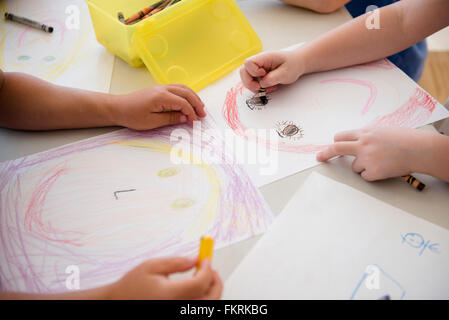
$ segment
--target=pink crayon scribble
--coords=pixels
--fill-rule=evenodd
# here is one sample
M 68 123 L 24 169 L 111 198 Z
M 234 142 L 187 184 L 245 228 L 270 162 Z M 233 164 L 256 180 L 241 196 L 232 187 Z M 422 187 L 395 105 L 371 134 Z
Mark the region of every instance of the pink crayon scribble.
M 245 125 L 240 121 L 237 102 L 237 96 L 242 94 L 244 87 L 242 83 L 238 83 L 235 87 L 231 88 L 227 93 L 222 110 L 222 114 L 227 123 L 234 132 L 239 136 L 249 141 L 256 141 L 260 144 L 264 144 L 267 148 L 285 152 L 305 154 L 314 154 L 326 148 L 328 145 L 314 145 L 310 144 L 302 145 L 295 145 L 287 144 L 284 142 L 279 142 L 275 144 L 265 139 L 256 136 L 253 132 L 249 131 Z
M 437 101 L 425 91 L 420 88 L 416 88 L 412 96 L 399 108 L 393 112 L 384 116 L 375 119 L 366 127 L 415 127 L 426 122 L 426 120 L 429 119 L 435 109 Z
M 327 79 L 329 80 L 324 80 L 319 83 L 324 84 L 333 82 L 348 83 L 359 85 L 369 88 L 370 96 L 361 112 L 362 115 L 366 114 L 371 108 L 374 103 L 377 96 L 377 88 L 371 83 L 367 81 L 360 80 L 354 79 Z
M 47 24 L 57 24 L 59 27 L 61 31 L 59 44 L 62 45 L 64 41 L 65 32 L 66 30 L 65 23 L 58 20 L 53 19 L 50 19 L 46 20 L 40 21 L 40 23 Z M 34 30 L 34 29 L 30 27 L 26 27 L 25 29 L 20 35 L 18 39 L 17 45 L 19 49 L 24 43 L 25 36 L 30 32 L 28 31 Z
M 61 242 L 74 245 L 75 246 L 80 246 L 80 244 L 72 240 L 63 238 L 77 232 L 67 231 L 59 231 L 53 228 L 50 223 L 44 223 L 42 220 L 42 215 L 44 210 L 44 206 L 48 193 L 52 188 L 57 179 L 67 170 L 62 168 L 50 173 L 49 177 L 39 184 L 32 194 L 24 219 L 25 229 L 49 241 Z

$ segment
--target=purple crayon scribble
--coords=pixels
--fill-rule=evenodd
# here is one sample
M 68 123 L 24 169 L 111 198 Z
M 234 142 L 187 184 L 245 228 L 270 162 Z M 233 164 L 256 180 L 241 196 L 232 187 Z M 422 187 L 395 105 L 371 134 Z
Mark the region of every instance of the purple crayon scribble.
M 70 156 L 75 154 L 89 157 L 89 153 L 117 142 L 142 139 L 156 141 L 170 145 L 170 133 L 175 128 L 181 128 L 193 133 L 189 124 L 141 132 L 124 129 L 67 145 L 44 152 L 0 164 L 0 280 L 3 289 L 7 291 L 19 291 L 45 293 L 66 291 L 65 282 L 67 275 L 64 269 L 69 265 L 80 266 L 81 284 L 83 290 L 115 280 L 144 260 L 161 256 L 183 256 L 197 254 L 199 238 L 187 241 L 179 234 L 143 244 L 137 244 L 125 250 L 82 250 L 80 239 L 87 235 L 67 230 L 63 231 L 54 229 L 50 221 L 42 222 L 45 215 L 46 196 L 60 177 L 65 175 L 70 166 Z M 265 230 L 272 223 L 274 216 L 241 165 L 223 161 L 208 165 L 221 177 L 227 177 L 221 182 L 218 202 L 212 225 L 207 234 L 214 238 L 218 247 L 253 236 Z M 210 141 L 202 141 L 202 148 L 206 148 L 218 158 L 229 159 L 235 157 L 224 149 L 219 136 Z M 22 182 L 23 175 L 37 168 L 43 168 L 51 161 L 52 168 L 44 173 L 32 190 Z M 229 222 L 243 219 L 247 228 L 243 229 Z M 203 121 L 202 130 L 212 129 L 210 125 Z

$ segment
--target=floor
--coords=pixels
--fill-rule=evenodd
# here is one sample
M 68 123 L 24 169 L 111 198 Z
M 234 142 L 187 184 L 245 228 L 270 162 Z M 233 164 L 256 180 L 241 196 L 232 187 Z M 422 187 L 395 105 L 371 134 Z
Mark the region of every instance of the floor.
M 429 50 L 429 54 L 422 77 L 419 82 L 422 87 L 436 98 L 440 103 L 444 104 L 447 102 L 446 107 L 449 108 L 449 27 L 448 27 L 427 38 L 427 42 Z M 439 121 L 434 124 L 437 130 L 449 136 L 449 119 L 445 120 Z
M 440 102 L 440 103 L 444 104 L 449 96 L 449 51 L 430 51 L 428 57 L 423 74 L 419 82 L 420 85 Z
M 431 94 L 440 102 L 444 104 L 449 96 L 449 27 L 444 29 L 427 38 L 427 42 L 429 50 L 429 54 L 422 77 L 419 82 L 420 85 Z

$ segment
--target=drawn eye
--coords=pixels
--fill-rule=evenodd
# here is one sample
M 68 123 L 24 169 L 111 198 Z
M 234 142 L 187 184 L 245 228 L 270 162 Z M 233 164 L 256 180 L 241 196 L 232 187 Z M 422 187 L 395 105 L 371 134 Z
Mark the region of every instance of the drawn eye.
M 260 107 L 257 109 L 261 110 L 264 106 L 266 106 L 270 98 L 268 95 L 262 95 L 262 97 L 260 93 L 258 93 L 253 96 L 253 97 L 247 99 L 246 102 L 247 106 L 252 110 L 254 110 L 255 107 Z
M 27 55 L 21 55 L 17 57 L 17 60 L 20 61 L 27 61 L 31 60 L 31 57 Z
M 283 133 L 286 136 L 293 136 L 297 134 L 300 130 L 296 125 L 289 125 L 284 128 Z
M 299 139 L 303 137 L 304 136 L 302 128 L 298 126 L 294 123 L 290 121 L 281 121 L 283 122 L 279 122 L 276 124 L 277 130 L 278 135 L 282 138 Z
M 175 209 L 182 209 L 190 207 L 194 205 L 195 203 L 196 202 L 192 199 L 188 198 L 179 198 L 181 199 L 176 199 L 171 205 L 172 208 Z
M 47 56 L 42 59 L 46 62 L 51 62 L 57 59 L 55 58 L 57 57 L 51 56 Z

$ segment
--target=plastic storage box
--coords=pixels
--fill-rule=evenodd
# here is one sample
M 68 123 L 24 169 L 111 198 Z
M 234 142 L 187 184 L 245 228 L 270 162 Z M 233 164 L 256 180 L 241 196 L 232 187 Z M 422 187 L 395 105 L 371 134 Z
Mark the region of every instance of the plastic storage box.
M 246 58 L 262 50 L 262 43 L 237 5 L 234 0 L 182 0 L 152 16 L 133 25 L 125 25 L 118 20 L 118 12 L 122 12 L 126 18 L 146 7 L 150 6 L 159 0 L 86 0 L 89 8 L 97 39 L 102 45 L 134 67 L 145 65 L 158 83 L 166 84 L 171 83 L 184 83 L 196 91 L 201 89 L 242 64 Z

